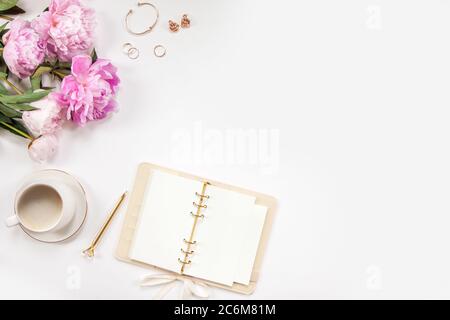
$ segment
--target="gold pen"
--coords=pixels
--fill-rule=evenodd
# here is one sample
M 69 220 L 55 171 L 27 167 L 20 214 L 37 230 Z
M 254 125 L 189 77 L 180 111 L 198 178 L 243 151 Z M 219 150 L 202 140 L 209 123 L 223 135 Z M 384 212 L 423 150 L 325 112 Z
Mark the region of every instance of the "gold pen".
M 95 250 L 102 237 L 114 218 L 120 207 L 124 201 L 127 195 L 126 191 L 120 198 L 116 204 L 114 208 L 100 230 L 89 248 L 83 251 L 83 254 L 90 258 L 94 257 L 95 255 Z

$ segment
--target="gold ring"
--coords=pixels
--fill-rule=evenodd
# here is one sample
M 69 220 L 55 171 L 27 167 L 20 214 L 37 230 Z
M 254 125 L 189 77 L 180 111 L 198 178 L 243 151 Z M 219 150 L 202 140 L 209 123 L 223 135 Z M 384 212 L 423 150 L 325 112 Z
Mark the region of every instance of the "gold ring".
M 123 50 L 125 54 L 129 54 L 127 53 L 131 50 L 130 49 L 134 47 L 131 43 L 125 43 L 123 46 Z
M 134 47 L 133 47 L 129 49 L 128 54 L 127 54 L 130 59 L 135 60 L 139 58 L 140 54 L 139 49 L 138 49 Z
M 165 56 L 166 54 L 166 48 L 164 46 L 160 45 L 156 45 L 154 48 L 154 55 L 159 58 L 161 58 Z

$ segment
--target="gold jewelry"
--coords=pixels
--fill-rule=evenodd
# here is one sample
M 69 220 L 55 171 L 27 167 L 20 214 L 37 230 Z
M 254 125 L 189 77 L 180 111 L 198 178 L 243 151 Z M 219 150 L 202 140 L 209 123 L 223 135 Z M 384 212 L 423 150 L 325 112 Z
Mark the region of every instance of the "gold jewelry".
M 135 47 L 130 43 L 125 43 L 123 46 L 123 52 L 126 54 L 128 54 L 130 50 L 131 49 Z
M 187 14 L 184 14 L 182 17 L 181 23 L 181 27 L 184 28 L 188 28 L 190 27 L 190 23 L 191 23 L 190 19 L 189 19 Z
M 154 48 L 154 55 L 159 58 L 161 58 L 165 56 L 166 54 L 166 48 L 164 46 L 160 45 L 156 45 Z
M 171 20 L 169 20 L 169 28 L 171 32 L 178 32 L 180 25 L 177 23 Z
M 139 49 L 138 49 L 134 47 L 133 47 L 131 48 L 130 48 L 127 54 L 130 59 L 135 60 L 139 58 L 140 54 L 140 53 Z
M 130 59 L 134 60 L 138 59 L 140 55 L 140 51 L 130 43 L 125 43 L 123 46 L 123 51 Z
M 132 30 L 129 26 L 129 20 L 130 16 L 135 12 L 131 9 L 130 10 L 126 16 L 125 21 L 126 28 L 128 32 L 134 35 L 144 35 L 150 33 L 154 28 L 158 22 L 159 18 L 159 12 L 155 5 L 151 3 L 145 2 L 138 2 L 138 7 L 146 6 L 150 6 L 151 7 L 155 10 L 156 14 L 156 19 L 152 25 L 146 30 L 142 32 L 136 32 Z

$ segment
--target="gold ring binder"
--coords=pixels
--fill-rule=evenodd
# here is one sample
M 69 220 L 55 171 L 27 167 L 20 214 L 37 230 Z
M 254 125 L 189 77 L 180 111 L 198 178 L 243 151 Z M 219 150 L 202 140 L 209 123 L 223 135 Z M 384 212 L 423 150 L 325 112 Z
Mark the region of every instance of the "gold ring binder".
M 207 209 L 207 205 L 201 204 L 203 203 L 198 204 L 194 202 L 193 201 L 193 205 L 198 208 L 200 208 Z
M 184 260 L 184 261 L 179 258 L 178 259 L 179 263 L 183 264 L 183 266 L 188 265 L 189 265 L 193 262 L 189 260 L 189 261 Z
M 194 214 L 192 211 L 191 214 L 193 217 L 203 218 L 206 216 L 202 214 L 199 215 L 197 214 Z
M 200 193 L 196 192 L 196 196 L 200 197 L 200 203 L 193 202 L 193 204 L 197 209 L 197 213 L 191 212 L 191 215 L 195 218 L 194 222 L 189 239 L 190 240 L 183 239 L 187 246 L 187 250 L 181 249 L 184 255 L 184 260 L 178 259 L 182 265 L 180 273 L 184 275 L 185 267 L 191 264 L 191 260 L 188 260 L 190 255 L 194 253 L 191 249 L 192 246 L 197 244 L 197 241 L 194 240 L 196 228 L 198 224 L 198 220 L 204 218 L 204 216 L 201 211 L 203 209 L 207 209 L 207 205 L 204 203 L 206 198 L 207 199 L 211 198 L 206 194 L 206 187 L 211 184 L 208 182 L 203 182 L 202 192 Z
M 189 245 L 196 245 L 197 243 L 197 241 L 189 241 L 185 239 L 183 239 L 184 242 Z
M 208 195 L 204 195 L 200 194 L 197 192 L 196 191 L 196 196 L 201 198 L 204 199 L 210 199 L 210 196 Z

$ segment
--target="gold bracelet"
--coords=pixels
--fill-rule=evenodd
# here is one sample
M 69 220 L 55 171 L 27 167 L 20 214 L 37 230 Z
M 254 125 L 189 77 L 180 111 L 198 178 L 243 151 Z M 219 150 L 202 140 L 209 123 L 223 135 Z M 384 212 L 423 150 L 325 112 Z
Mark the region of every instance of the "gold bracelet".
M 132 30 L 129 26 L 129 20 L 130 16 L 135 12 L 131 9 L 130 10 L 126 16 L 125 21 L 125 25 L 128 32 L 134 35 L 138 35 L 138 36 L 147 34 L 151 32 L 159 21 L 159 12 L 155 5 L 151 3 L 145 2 L 138 2 L 138 7 L 146 6 L 150 6 L 151 7 L 155 10 L 156 14 L 156 19 L 152 25 L 146 30 L 142 32 L 136 32 Z

